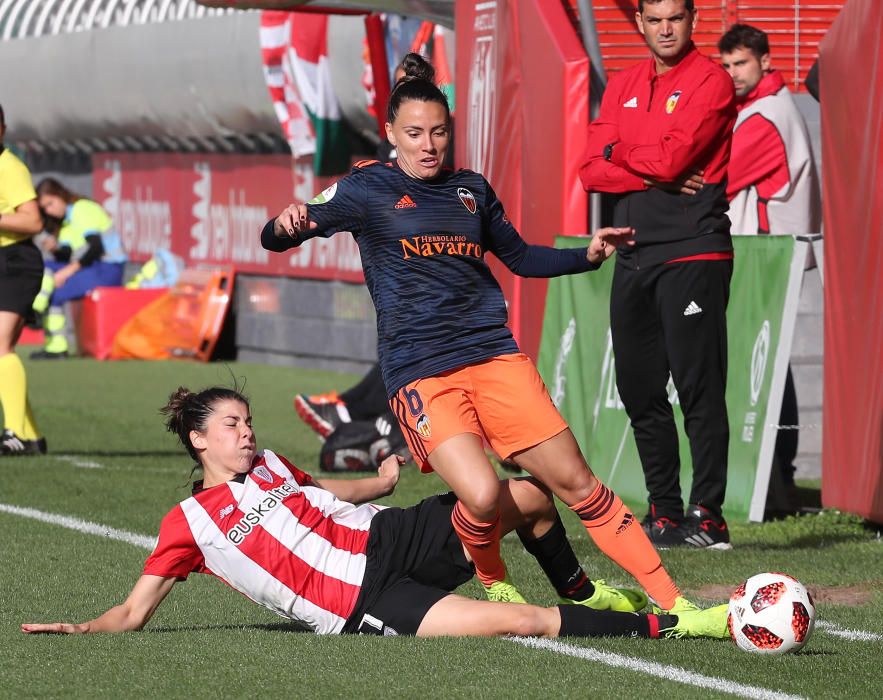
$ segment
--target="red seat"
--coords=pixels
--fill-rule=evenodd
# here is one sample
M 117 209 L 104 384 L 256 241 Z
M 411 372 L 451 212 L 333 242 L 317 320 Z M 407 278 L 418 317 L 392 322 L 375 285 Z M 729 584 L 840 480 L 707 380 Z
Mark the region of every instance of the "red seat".
M 148 304 L 167 292 L 168 288 L 134 289 L 127 289 L 123 287 L 98 287 L 87 294 L 83 300 L 78 325 L 78 347 L 81 354 L 93 356 L 98 359 L 109 359 L 115 336 L 122 325 Z

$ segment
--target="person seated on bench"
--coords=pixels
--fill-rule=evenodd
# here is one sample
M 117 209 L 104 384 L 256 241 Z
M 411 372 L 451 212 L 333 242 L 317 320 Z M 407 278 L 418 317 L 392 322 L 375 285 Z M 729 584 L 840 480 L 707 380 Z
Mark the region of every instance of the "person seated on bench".
M 65 317 L 62 306 L 65 302 L 82 298 L 91 290 L 100 286 L 121 286 L 127 257 L 123 249 L 121 238 L 107 212 L 97 203 L 72 192 L 52 178 L 46 178 L 37 185 L 38 203 L 50 234 L 43 246 L 53 258 L 47 261 L 41 290 L 33 304 L 34 311 L 44 317 L 43 326 L 46 336 L 44 348 L 31 354 L 34 359 L 59 359 L 69 356 L 69 346 L 65 331 Z

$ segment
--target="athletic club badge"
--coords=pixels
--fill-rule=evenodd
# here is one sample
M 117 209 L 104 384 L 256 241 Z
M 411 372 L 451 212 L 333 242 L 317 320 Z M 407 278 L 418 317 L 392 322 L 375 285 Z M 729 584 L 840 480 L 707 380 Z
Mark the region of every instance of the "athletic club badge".
M 675 109 L 678 101 L 683 91 L 674 91 L 668 98 L 666 102 L 665 109 L 667 114 L 671 114 Z
M 461 202 L 471 214 L 475 214 L 477 209 L 476 201 L 474 195 L 467 188 L 458 188 L 457 193 Z
M 419 434 L 425 439 L 429 439 L 431 436 L 431 423 L 429 417 L 424 413 L 419 416 L 419 417 L 416 423 L 416 428 Z
M 273 483 L 273 477 L 271 473 L 266 466 L 261 465 L 252 470 L 255 476 L 268 483 Z

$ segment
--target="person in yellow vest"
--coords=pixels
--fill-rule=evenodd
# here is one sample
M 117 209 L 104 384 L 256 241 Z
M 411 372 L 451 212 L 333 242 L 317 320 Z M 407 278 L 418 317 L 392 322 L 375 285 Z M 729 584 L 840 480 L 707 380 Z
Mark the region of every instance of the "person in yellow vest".
M 32 455 L 46 453 L 46 440 L 40 434 L 30 408 L 27 396 L 27 384 L 25 368 L 14 349 L 31 308 L 32 303 L 40 288 L 43 266 L 41 255 L 32 238 L 42 231 L 43 225 L 29 171 L 19 158 L 3 146 L 5 123 L 3 110 L 0 106 L 0 402 L 3 412 L 3 431 L 0 435 L 0 455 Z
M 127 257 L 123 249 L 121 239 L 106 211 L 97 203 L 72 192 L 52 178 L 46 178 L 37 185 L 39 207 L 53 229 L 58 228 L 48 244 L 53 260 L 47 261 L 41 289 L 33 305 L 34 311 L 45 315 L 43 326 L 46 336 L 44 348 L 31 354 L 33 359 L 60 359 L 68 356 L 69 346 L 65 331 L 63 303 L 84 297 L 91 290 L 100 286 L 121 286 Z

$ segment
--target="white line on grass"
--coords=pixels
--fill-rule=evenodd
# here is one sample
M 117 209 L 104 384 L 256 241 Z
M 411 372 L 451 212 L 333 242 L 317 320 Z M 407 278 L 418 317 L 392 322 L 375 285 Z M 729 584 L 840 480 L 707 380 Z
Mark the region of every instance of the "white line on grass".
M 600 650 L 563 643 L 557 640 L 519 637 L 509 637 L 510 640 L 529 648 L 542 649 L 565 655 L 646 674 L 666 680 L 756 700 L 803 700 L 802 696 L 793 695 L 756 686 L 747 685 L 715 677 L 707 676 L 677 667 Z
M 151 550 L 155 547 L 155 538 L 149 537 L 72 517 L 45 512 L 39 510 L 0 503 L 0 511 L 60 526 L 81 532 L 124 542 Z
M 51 455 L 54 459 L 70 463 L 72 466 L 80 468 L 99 469 L 104 468 L 104 465 L 94 461 L 81 459 L 77 457 L 69 455 Z
M 803 700 L 801 696 L 797 696 L 707 676 L 676 667 L 585 647 L 574 646 L 555 640 L 517 637 L 508 638 L 526 647 L 546 650 L 607 665 L 644 673 L 672 681 L 757 700 Z M 0 511 L 60 526 L 77 531 L 124 542 L 150 550 L 156 545 L 154 538 L 76 518 L 13 505 L 0 503 Z M 883 635 L 843 628 L 830 622 L 818 621 L 816 626 L 830 634 L 851 640 L 870 641 L 883 640 Z
M 165 469 L 152 467 L 109 465 L 90 460 L 86 460 L 72 455 L 58 455 L 52 454 L 51 457 L 59 461 L 67 462 L 74 467 L 92 469 L 104 469 L 114 471 L 136 471 L 142 473 L 169 474 L 174 474 L 181 471 L 179 467 Z
M 826 633 L 852 641 L 883 641 L 883 635 L 842 627 L 834 623 L 818 620 L 815 626 Z

